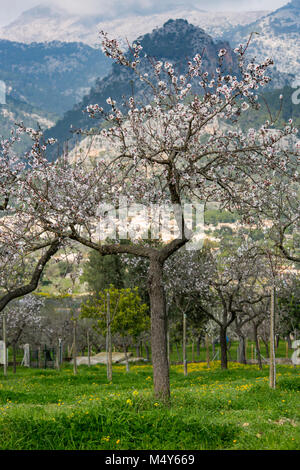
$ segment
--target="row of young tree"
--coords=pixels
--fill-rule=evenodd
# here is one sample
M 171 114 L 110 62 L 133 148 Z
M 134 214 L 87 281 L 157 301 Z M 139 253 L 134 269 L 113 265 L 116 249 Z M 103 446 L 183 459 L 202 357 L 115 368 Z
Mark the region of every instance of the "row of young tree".
M 137 357 L 145 355 L 147 361 L 151 361 L 151 349 L 149 343 L 149 334 L 150 324 L 149 307 L 138 294 L 138 288 L 117 289 L 111 285 L 107 289 L 104 282 L 102 291 L 97 290 L 92 298 L 81 304 L 81 312 L 76 318 L 80 303 L 71 297 L 45 297 L 30 295 L 14 303 L 5 311 L 6 346 L 12 349 L 13 357 L 13 367 L 15 373 L 17 363 L 16 352 L 26 343 L 30 344 L 31 350 L 43 350 L 44 345 L 59 353 L 59 344 L 63 344 L 66 359 L 70 360 L 80 354 L 85 355 L 87 351 L 89 356 L 107 348 L 108 331 L 110 332 L 114 349 L 125 353 L 127 371 L 129 370 L 128 349 L 135 348 Z M 203 312 L 197 292 L 183 293 L 174 286 L 172 293 L 174 298 L 168 303 L 168 346 L 169 352 L 176 348 L 178 361 L 181 362 L 185 359 L 182 347 L 185 341 L 193 345 L 192 361 L 200 358 L 200 344 L 211 344 L 215 355 L 215 345 L 219 344 L 220 332 L 219 323 Z M 251 304 L 251 312 L 245 310 L 240 318 L 236 317 L 229 329 L 229 337 L 239 341 L 237 361 L 246 364 L 246 342 L 249 337 L 255 341 L 258 363 L 262 368 L 259 338 L 264 343 L 267 358 L 269 355 L 269 309 L 270 299 L 267 295 L 262 301 L 257 303 L 255 310 Z M 280 293 L 277 313 L 276 338 L 277 346 L 280 337 L 286 340 L 291 350 L 291 338 L 298 337 L 300 326 L 299 285 L 286 285 Z M 99 257 L 97 265 L 97 276 L 93 278 L 97 285 L 102 285 L 103 266 L 98 266 L 104 259 Z M 110 328 L 108 330 L 108 300 L 111 311 Z M 86 267 L 89 273 L 93 265 L 93 256 Z M 76 324 L 76 345 L 74 345 L 74 320 L 78 320 Z M 105 271 L 109 278 L 115 274 L 114 269 Z M 184 320 L 188 325 L 184 336 Z M 0 332 L 3 337 L 3 322 L 0 326 Z M 144 291 L 145 287 L 141 282 L 139 289 Z M 121 271 L 127 265 L 120 263 Z M 227 356 L 228 338 L 227 338 L 225 355 Z M 215 298 L 214 307 L 218 304 Z
M 199 252 L 179 252 L 171 257 L 164 268 L 164 281 L 166 292 L 168 335 L 169 348 L 175 346 L 179 362 L 183 360 L 181 348 L 183 341 L 184 320 L 187 324 L 186 340 L 197 345 L 198 356 L 200 343 L 204 343 L 206 335 L 210 342 L 219 340 L 221 353 L 221 367 L 227 369 L 228 353 L 227 355 L 228 335 L 239 342 L 238 361 L 246 364 L 246 340 L 251 337 L 255 341 L 258 363 L 262 368 L 262 360 L 260 352 L 260 338 L 264 345 L 269 358 L 270 324 L 270 308 L 271 296 L 266 284 L 271 275 L 265 257 L 255 251 L 253 246 L 245 248 L 229 239 L 222 242 L 217 248 L 208 244 Z M 138 283 L 139 291 L 147 294 L 147 279 L 148 263 L 144 261 L 137 262 L 134 258 L 111 256 L 104 258 L 92 252 L 84 270 L 82 281 L 86 281 L 96 297 L 98 292 L 108 288 L 110 283 L 116 281 L 119 287 Z M 277 302 L 276 317 L 276 342 L 280 338 L 287 340 L 289 349 L 293 346 L 291 338 L 295 339 L 299 336 L 300 322 L 300 285 L 296 274 L 283 270 L 276 283 Z M 145 304 L 150 303 L 146 295 Z
M 136 92 L 119 104 L 108 96 L 107 103 L 89 105 L 86 111 L 97 124 L 88 132 L 77 129 L 78 134 L 100 137 L 109 150 L 107 157 L 91 161 L 84 152 L 71 162 L 67 152 L 55 161 L 47 160 L 47 148 L 53 143 L 52 139 L 45 140 L 41 131 L 26 128 L 20 123 L 9 138 L 1 142 L 0 179 L 1 199 L 0 282 L 3 294 L 0 299 L 0 312 L 13 300 L 35 290 L 45 267 L 50 260 L 55 260 L 58 252 L 82 245 L 104 256 L 125 254 L 146 261 L 151 320 L 151 344 L 155 395 L 168 401 L 170 393 L 167 339 L 167 299 L 171 297 L 179 308 L 185 308 L 185 293 L 191 289 L 202 294 L 197 297 L 199 309 L 219 325 L 223 367 L 226 367 L 226 329 L 241 319 L 247 306 L 249 312 L 270 295 L 271 330 L 273 326 L 275 299 L 274 295 L 284 259 L 293 263 L 299 262 L 299 144 L 293 123 L 289 121 L 284 128 L 276 129 L 272 116 L 261 127 L 243 132 L 238 128 L 239 116 L 250 106 L 256 110 L 258 106 L 258 90 L 270 81 L 267 72 L 272 63 L 271 58 L 259 63 L 246 57 L 247 45 L 235 49 L 239 66 L 238 76 L 222 72 L 227 50 L 219 51 L 219 66 L 213 76 L 203 69 L 201 51 L 184 66 L 156 60 L 145 55 L 137 42 L 126 53 L 121 50 L 116 40 L 109 39 L 105 33 L 101 33 L 103 51 L 121 68 Z M 174 283 L 182 276 L 182 285 L 189 284 L 183 292 L 183 300 L 173 299 L 171 279 L 172 256 L 191 241 L 193 235 L 181 206 L 192 199 L 204 203 L 214 200 L 220 207 L 239 214 L 242 222 L 263 228 L 265 242 L 251 246 L 244 243 L 236 254 L 228 253 L 227 259 L 217 250 L 202 254 L 182 255 L 183 276 L 178 272 L 181 255 L 176 266 Z M 120 230 L 115 241 L 104 241 L 98 229 L 99 209 L 108 204 L 121 212 L 120 196 L 148 207 L 169 203 L 174 206 L 174 217 L 181 234 L 166 242 L 140 239 L 122 242 Z M 34 143 L 25 156 L 14 153 L 14 146 L 22 135 L 29 135 Z M 255 272 L 257 262 L 265 265 L 265 276 L 259 280 Z M 198 270 L 192 268 L 196 261 Z
M 38 351 L 42 357 L 45 350 L 52 351 L 51 365 L 58 367 L 62 360 L 76 360 L 77 355 L 94 354 L 105 350 L 108 330 L 107 325 L 108 321 L 107 312 L 107 297 L 109 297 L 109 306 L 111 310 L 109 325 L 114 347 L 125 352 L 125 358 L 129 348 L 139 344 L 142 339 L 146 339 L 148 347 L 150 319 L 147 313 L 149 307 L 141 301 L 136 289 L 117 289 L 110 285 L 110 288 L 98 293 L 97 297 L 83 301 L 72 296 L 29 295 L 19 300 L 13 301 L 3 314 L 3 320 L 0 325 L 0 334 L 6 338 L 6 348 L 12 351 L 13 361 L 13 369 L 16 373 L 16 367 L 22 359 L 24 345 L 28 344 L 30 348 L 30 357 L 35 356 Z M 130 363 L 126 360 L 128 370 Z M 38 363 L 36 356 L 34 363 Z M 25 364 L 29 366 L 30 360 Z M 58 356 L 62 357 L 58 362 Z

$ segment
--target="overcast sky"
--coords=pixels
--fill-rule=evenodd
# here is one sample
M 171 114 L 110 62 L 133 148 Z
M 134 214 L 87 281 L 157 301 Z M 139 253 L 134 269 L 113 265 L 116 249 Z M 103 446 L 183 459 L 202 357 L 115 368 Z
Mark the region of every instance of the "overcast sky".
M 128 13 L 153 13 L 166 10 L 179 5 L 197 6 L 195 7 L 205 10 L 217 10 L 221 11 L 230 10 L 273 10 L 282 6 L 288 2 L 288 0 L 211 0 L 208 3 L 207 0 L 0 0 L 1 9 L 0 20 L 0 25 L 5 25 L 17 18 L 22 12 L 28 9 L 41 4 L 54 5 L 59 5 L 71 12 L 78 14 L 101 14 L 105 18 L 116 17 Z

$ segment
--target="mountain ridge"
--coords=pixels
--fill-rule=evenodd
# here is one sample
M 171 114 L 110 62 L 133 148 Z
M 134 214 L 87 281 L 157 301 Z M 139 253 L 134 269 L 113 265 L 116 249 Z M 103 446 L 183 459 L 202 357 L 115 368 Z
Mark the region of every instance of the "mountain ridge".
M 43 43 L 36 42 L 29 44 L 25 44 L 14 41 L 0 39 L 0 80 L 5 82 L 11 96 L 21 101 L 56 114 L 62 114 L 69 109 L 87 93 L 98 77 L 106 74 L 111 66 L 110 62 L 103 53 L 82 43 L 65 43 L 58 41 Z
M 300 75 L 300 64 L 299 60 L 300 54 L 300 0 L 292 0 L 292 1 L 248 25 L 235 28 L 230 34 L 224 34 L 224 39 L 230 40 L 232 44 L 246 43 L 251 33 L 255 32 L 259 34 L 254 34 L 248 50 L 249 55 L 255 55 L 259 61 L 267 57 L 272 57 L 279 72 L 295 74 L 295 76 Z

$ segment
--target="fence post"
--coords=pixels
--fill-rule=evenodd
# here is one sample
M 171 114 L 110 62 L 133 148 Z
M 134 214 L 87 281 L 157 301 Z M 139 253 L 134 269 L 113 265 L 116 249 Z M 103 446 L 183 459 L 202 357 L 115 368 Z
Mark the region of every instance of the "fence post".
M 76 342 L 77 339 L 76 334 L 76 329 L 77 323 L 75 318 L 73 321 L 73 374 L 76 375 L 77 375 L 77 359 Z
M 270 359 L 269 357 L 270 363 L 269 382 L 270 388 L 276 389 L 276 371 L 275 348 L 275 327 L 274 323 L 275 319 L 275 289 L 274 280 L 271 289 L 271 297 L 270 320 Z
M 108 291 L 107 293 L 107 378 L 111 383 L 112 379 L 112 346 L 111 329 L 111 325 L 110 304 L 110 295 Z
M 56 348 L 55 351 L 55 365 L 57 370 L 60 370 L 60 347 L 59 340 Z
M 59 361 L 61 366 L 63 362 L 62 346 L 62 340 L 63 339 L 59 338 Z
M 205 336 L 206 358 L 207 366 L 209 369 L 210 367 L 210 362 L 209 345 L 209 338 L 207 333 Z
M 44 367 L 46 370 L 47 366 L 47 352 L 46 343 L 44 346 Z
M 187 364 L 186 339 L 186 315 L 184 312 L 183 317 L 183 357 L 184 371 L 184 375 L 187 376 Z
M 42 363 L 41 350 L 41 346 L 39 346 L 38 349 L 38 364 L 37 364 L 39 369 L 43 368 L 42 367 Z
M 88 356 L 88 367 L 90 367 L 91 363 L 90 358 L 91 354 L 90 353 L 90 345 L 89 330 L 87 332 L 87 340 Z
M 6 315 L 7 314 L 3 313 L 3 348 L 4 348 L 3 352 L 3 356 L 4 376 L 7 376 L 7 352 L 6 341 L 7 343 L 6 336 Z
M 170 368 L 170 337 L 169 330 L 168 328 L 167 335 L 167 348 L 168 362 Z

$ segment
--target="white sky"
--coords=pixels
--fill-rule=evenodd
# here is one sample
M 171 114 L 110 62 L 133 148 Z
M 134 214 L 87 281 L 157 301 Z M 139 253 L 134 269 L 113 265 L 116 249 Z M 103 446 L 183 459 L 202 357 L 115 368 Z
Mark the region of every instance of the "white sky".
M 121 16 L 127 13 L 153 13 L 166 10 L 179 5 L 195 6 L 197 8 L 205 10 L 217 10 L 221 11 L 232 10 L 274 10 L 289 2 L 286 0 L 210 0 L 209 6 L 207 0 L 0 0 L 0 26 L 5 25 L 17 18 L 22 12 L 28 9 L 41 4 L 52 5 L 59 5 L 60 7 L 77 14 L 102 14 L 104 19 Z

